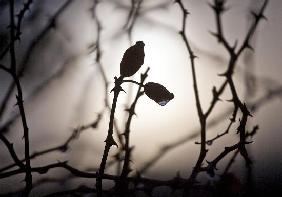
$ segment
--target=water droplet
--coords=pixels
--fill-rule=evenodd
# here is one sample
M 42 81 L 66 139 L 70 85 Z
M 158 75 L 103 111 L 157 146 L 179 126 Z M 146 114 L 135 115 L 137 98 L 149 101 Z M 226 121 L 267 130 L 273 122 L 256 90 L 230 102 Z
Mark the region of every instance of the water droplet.
M 211 144 L 212 146 L 212 141 L 210 140 L 205 143 L 210 146 Z
M 171 100 L 162 100 L 164 101 L 159 101 L 158 104 L 162 106 L 164 106 Z

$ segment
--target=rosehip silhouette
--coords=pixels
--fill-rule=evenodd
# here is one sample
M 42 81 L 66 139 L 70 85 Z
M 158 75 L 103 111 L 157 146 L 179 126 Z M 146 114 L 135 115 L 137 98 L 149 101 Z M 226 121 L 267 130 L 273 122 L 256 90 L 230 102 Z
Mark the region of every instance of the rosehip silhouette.
M 145 84 L 144 89 L 145 93 L 149 98 L 153 100 L 157 103 L 162 106 L 166 105 L 168 102 L 174 98 L 174 94 L 169 92 L 163 85 L 157 83 L 151 82 L 149 82 Z
M 144 56 L 145 58 L 144 47 L 145 45 L 143 41 L 137 41 L 136 44 L 127 49 L 124 54 L 122 60 L 120 64 L 120 75 L 123 77 L 129 77 L 135 74 L 140 68 L 144 63 Z

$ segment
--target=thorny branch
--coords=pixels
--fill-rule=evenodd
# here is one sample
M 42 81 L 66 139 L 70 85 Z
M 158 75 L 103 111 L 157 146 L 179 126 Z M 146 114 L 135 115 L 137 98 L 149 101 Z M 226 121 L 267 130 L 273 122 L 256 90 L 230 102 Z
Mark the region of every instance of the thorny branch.
M 251 115 L 246 105 L 241 102 L 237 93 L 232 77 L 236 62 L 243 50 L 250 47 L 249 42 L 252 37 L 259 22 L 264 17 L 263 13 L 266 7 L 268 1 L 266 0 L 260 10 L 258 14 L 253 14 L 255 18 L 255 22 L 250 28 L 244 41 L 242 45 L 236 53 L 237 41 L 233 47 L 229 44 L 224 35 L 222 25 L 221 19 L 222 13 L 226 10 L 225 5 L 226 1 L 222 0 L 214 0 L 214 4 L 210 6 L 213 8 L 216 17 L 216 21 L 217 33 L 211 33 L 218 38 L 218 42 L 223 43 L 223 45 L 229 53 L 230 59 L 227 70 L 222 76 L 226 76 L 226 79 L 219 89 L 213 88 L 213 99 L 209 108 L 206 113 L 203 113 L 202 110 L 199 97 L 195 71 L 194 60 L 196 57 L 193 52 L 190 46 L 185 32 L 186 28 L 186 20 L 189 13 L 185 7 L 181 0 L 174 1 L 178 4 L 183 14 L 182 23 L 182 30 L 179 32 L 183 39 L 189 53 L 192 70 L 193 83 L 197 109 L 201 127 L 201 147 L 199 157 L 189 179 L 187 183 L 187 189 L 184 190 L 184 195 L 188 195 L 189 191 L 189 187 L 194 183 L 198 173 L 203 170 L 201 166 L 206 156 L 207 151 L 206 148 L 206 121 L 214 106 L 219 99 L 219 97 L 224 90 L 227 84 L 229 85 L 232 95 L 232 101 L 234 105 L 233 117 L 231 118 L 231 122 L 225 132 L 227 134 L 233 122 L 235 122 L 238 109 L 242 112 L 242 119 L 238 128 L 238 131 L 240 135 L 240 142 L 230 147 L 227 147 L 224 152 L 221 153 L 218 158 L 218 162 L 222 158 L 226 156 L 230 151 L 237 149 L 239 150 L 241 154 L 245 159 L 248 166 L 252 161 L 249 159 L 245 145 L 247 142 L 245 141 L 246 135 L 245 129 L 248 118 Z M 203 169 L 206 171 L 210 172 L 210 169 Z M 213 166 L 212 171 L 215 166 Z
M 44 27 L 41 31 L 33 40 L 29 46 L 25 55 L 21 63 L 18 67 L 17 72 L 18 77 L 22 77 L 27 68 L 28 63 L 31 57 L 36 49 L 36 47 L 38 44 L 47 34 L 52 28 L 55 28 L 56 21 L 59 16 L 66 10 L 73 1 L 74 0 L 67 0 L 57 11 L 49 20 L 48 24 Z M 9 101 L 14 90 L 16 86 L 16 84 L 13 80 L 9 85 L 6 93 L 2 101 L 0 108 L 0 119 L 3 114 L 7 106 L 8 101 Z M 21 35 L 21 32 L 16 32 L 17 34 Z M 22 23 L 18 23 L 19 27 Z M 22 21 L 21 17 L 18 20 Z M 20 31 L 20 30 L 17 25 L 17 29 Z M 2 55 L 1 57 L 0 59 L 2 59 Z M 3 56 L 4 57 L 5 53 Z
M 226 167 L 224 174 L 228 171 L 238 153 L 239 153 L 245 158 L 247 165 L 252 164 L 244 144 L 250 143 L 245 140 L 253 136 L 259 127 L 254 127 L 253 131 L 249 133 L 246 130 L 246 125 L 251 111 L 256 110 L 269 99 L 275 98 L 281 95 L 281 87 L 270 90 L 258 100 L 252 103 L 248 103 L 248 107 L 240 99 L 233 80 L 233 73 L 238 59 L 245 49 L 251 49 L 250 42 L 261 19 L 265 18 L 263 14 L 269 0 L 266 0 L 258 13 L 253 13 L 254 21 L 247 33 L 242 45 L 237 49 L 237 40 L 232 47 L 225 37 L 221 19 L 223 13 L 226 9 L 225 4 L 226 0 L 214 0 L 213 9 L 215 14 L 217 33 L 212 33 L 228 52 L 230 57 L 227 69 L 222 75 L 226 78 L 219 88 L 213 87 L 212 91 L 213 95 L 211 103 L 206 112 L 203 111 L 200 100 L 195 67 L 195 55 L 186 34 L 186 23 L 188 12 L 181 0 L 175 0 L 183 13 L 181 35 L 189 54 L 192 71 L 193 83 L 196 104 L 200 125 L 200 130 L 180 140 L 168 145 L 163 146 L 158 155 L 146 164 L 139 172 L 144 172 L 149 168 L 170 150 L 196 137 L 200 134 L 201 138 L 201 147 L 199 157 L 188 181 L 179 177 L 165 181 L 144 178 L 140 175 L 135 177 L 128 177 L 130 170 L 130 154 L 132 149 L 129 144 L 130 125 L 138 98 L 143 94 L 141 88 L 144 81 L 136 82 L 139 86 L 138 92 L 135 99 L 128 111 L 129 115 L 124 134 L 125 144 L 123 142 L 121 133 L 118 133 L 119 141 L 125 153 L 122 172 L 120 176 L 105 174 L 105 170 L 110 149 L 112 145 L 117 145 L 113 138 L 113 129 L 116 125 L 114 115 L 119 92 L 122 91 L 121 82 L 127 82 L 120 77 L 115 79 L 114 96 L 113 102 L 111 108 L 108 99 L 108 80 L 100 61 L 101 56 L 100 35 L 102 28 L 101 24 L 96 15 L 96 8 L 98 1 L 95 0 L 93 8 L 94 12 L 93 17 L 96 22 L 98 35 L 95 43 L 96 57 L 96 62 L 100 69 L 103 79 L 105 87 L 105 107 L 111 110 L 108 134 L 105 141 L 106 143 L 102 161 L 98 172 L 94 173 L 81 171 L 67 164 L 67 162 L 59 162 L 40 167 L 30 167 L 30 160 L 34 158 L 56 150 L 65 151 L 68 149 L 70 142 L 79 136 L 80 132 L 88 128 L 98 126 L 102 113 L 98 116 L 97 120 L 90 124 L 75 129 L 70 137 L 61 145 L 34 153 L 29 156 L 29 150 L 28 129 L 26 121 L 22 95 L 22 91 L 19 79 L 25 70 L 25 66 L 20 67 L 19 73 L 17 71 L 14 44 L 21 34 L 20 27 L 25 13 L 30 7 L 32 0 L 28 1 L 18 15 L 18 24 L 14 25 L 13 0 L 11 0 L 10 13 L 11 22 L 10 29 L 11 40 L 7 50 L 10 50 L 11 62 L 11 69 L 0 64 L 0 68 L 12 75 L 14 81 L 7 94 L 5 101 L 9 99 L 14 87 L 17 87 L 17 104 L 19 108 L 24 129 L 25 149 L 25 158 L 20 160 L 14 150 L 13 144 L 0 132 L 0 139 L 8 149 L 15 163 L 0 169 L 0 178 L 4 178 L 24 173 L 26 174 L 26 185 L 25 192 L 27 196 L 32 187 L 32 173 L 36 172 L 40 174 L 46 174 L 50 169 L 61 168 L 67 170 L 76 177 L 91 178 L 96 178 L 96 189 L 85 186 L 78 187 L 74 189 L 61 192 L 56 192 L 47 196 L 57 196 L 71 194 L 97 193 L 99 197 L 103 194 L 114 194 L 114 190 L 103 191 L 102 186 L 102 180 L 111 180 L 117 183 L 126 183 L 124 188 L 128 189 L 127 185 L 130 181 L 135 185 L 142 184 L 141 190 L 147 187 L 152 188 L 158 186 L 165 185 L 174 188 L 188 188 L 183 194 L 189 193 L 189 187 L 195 183 L 198 173 L 204 171 L 213 176 L 217 164 L 230 153 L 235 151 L 235 153 Z M 222 118 L 222 116 L 217 117 L 215 121 L 207 122 L 208 118 L 216 105 L 227 86 L 229 86 L 232 96 L 233 110 L 229 110 L 222 115 L 233 113 L 230 122 L 224 132 L 209 140 L 206 140 L 206 133 L 208 128 L 217 124 Z M 241 112 L 242 116 L 237 129 L 240 137 L 239 142 L 226 148 L 203 168 L 202 165 L 207 153 L 206 145 L 210 145 L 216 140 L 227 134 L 236 120 L 237 112 Z M 132 28 L 138 15 L 142 0 L 132 0 L 131 8 L 128 17 L 127 26 L 130 22 L 128 33 L 131 34 Z M 70 0 L 57 12 L 46 29 L 39 38 L 30 46 L 33 51 L 37 42 L 39 42 L 49 29 L 55 26 L 55 20 L 71 1 Z M 32 53 L 29 52 L 22 65 L 26 64 Z M 6 170 L 16 166 L 20 167 L 18 169 L 9 171 Z M 1 128 L 1 132 L 9 129 L 5 125 Z M 127 80 L 129 82 L 135 83 L 135 81 Z M 5 103 L 0 106 L 6 106 Z
M 24 168 L 22 162 L 18 159 L 13 149 L 13 147 L 6 138 L 2 135 L 1 136 L 2 141 L 5 143 L 10 152 L 12 157 L 15 161 L 21 168 L 19 168 L 25 171 L 25 180 L 26 184 L 24 194 L 26 196 L 28 196 L 32 188 L 32 180 L 31 167 L 29 155 L 29 130 L 26 118 L 25 107 L 24 109 L 22 88 L 17 74 L 17 66 L 15 49 L 16 33 L 16 29 L 14 15 L 14 0 L 9 0 L 10 6 L 9 4 L 10 11 L 10 26 L 9 24 L 10 32 L 10 44 L 9 48 L 10 56 L 10 68 L 6 68 L 2 66 L 0 67 L 4 70 L 12 77 L 17 90 L 17 96 L 16 94 L 17 104 L 21 118 L 24 132 L 23 139 L 24 137 L 25 157 L 25 163 Z
M 21 27 L 24 16 L 26 13 L 30 8 L 30 7 L 33 2 L 33 0 L 28 0 L 27 2 L 23 4 L 23 7 L 16 16 L 17 16 L 18 19 L 17 24 L 15 27 L 16 31 L 15 33 L 14 40 L 11 40 L 7 46 L 5 48 L 0 55 L 0 59 L 1 59 L 7 54 L 12 43 L 16 41 L 16 40 L 20 40 L 20 37 L 22 33 L 21 31 Z
M 188 39 L 186 35 L 186 23 L 187 17 L 189 13 L 185 7 L 181 0 L 174 1 L 178 4 L 183 14 L 182 23 L 182 28 L 180 32 L 180 34 L 182 37 L 189 54 L 190 58 L 190 62 L 192 71 L 193 86 L 194 90 L 194 95 L 195 97 L 197 110 L 200 124 L 201 145 L 199 157 L 198 158 L 195 167 L 194 167 L 189 179 L 187 182 L 187 188 L 190 187 L 190 184 L 194 184 L 192 183 L 196 181 L 195 180 L 202 164 L 202 163 L 206 156 L 207 151 L 206 146 L 206 118 L 207 118 L 203 112 L 199 97 L 197 81 L 196 76 L 195 65 L 195 61 L 194 61 L 196 57 L 193 52 L 189 43 Z
M 98 126 L 102 118 L 102 113 L 99 113 L 96 119 L 92 122 L 88 124 L 81 126 L 78 127 L 74 129 L 73 130 L 71 134 L 65 141 L 65 142 L 59 145 L 53 147 L 38 151 L 36 151 L 28 157 L 31 159 L 34 159 L 40 156 L 42 156 L 48 153 L 53 153 L 51 152 L 57 151 L 66 152 L 69 148 L 70 143 L 79 137 L 82 132 L 90 128 L 96 129 Z M 0 171 L 1 172 L 5 171 L 16 166 L 17 163 L 19 167 L 20 165 L 20 163 L 25 161 L 25 159 L 21 159 L 21 160 L 15 158 L 14 161 L 17 161 L 13 164 L 11 164 L 1 168 Z M 13 146 L 11 145 L 8 146 L 8 140 L 2 139 L 2 135 L 4 139 L 4 135 L 0 133 L 0 137 L 2 141 L 4 141 L 6 145 L 9 149 L 10 151 L 8 152 L 12 153 L 14 152 L 11 147 Z M 12 154 L 15 155 L 16 157 L 16 154 Z
M 121 193 L 120 194 L 124 195 L 127 193 L 128 183 L 126 179 L 131 170 L 130 165 L 131 157 L 131 153 L 133 149 L 133 147 L 130 147 L 130 128 L 133 116 L 136 115 L 135 110 L 136 105 L 139 99 L 144 93 L 142 90 L 143 85 L 144 87 L 144 82 L 148 75 L 149 68 L 144 72 L 146 73 L 142 74 L 141 75 L 140 83 L 138 83 L 138 89 L 134 100 L 131 105 L 129 109 L 127 109 L 128 113 L 128 118 L 126 122 L 125 130 L 123 134 L 125 139 L 125 143 L 124 150 L 125 152 L 124 161 L 121 174 L 120 177 L 120 182 L 118 182 L 117 186 L 117 190 Z M 124 79 L 123 83 L 125 81 Z
M 98 66 L 100 73 L 102 77 L 104 88 L 104 106 L 110 113 L 111 111 L 111 107 L 108 96 L 109 88 L 109 81 L 106 74 L 105 70 L 102 64 L 101 58 L 102 58 L 101 40 L 102 30 L 102 25 L 97 14 L 97 7 L 99 3 L 99 1 L 98 0 L 94 0 L 93 2 L 93 6 L 91 8 L 92 17 L 95 23 L 97 30 L 97 34 L 96 38 L 95 43 L 93 46 L 96 51 L 96 55 L 95 60 L 97 66 Z M 122 135 L 117 122 L 115 118 L 113 121 L 114 129 L 118 138 L 118 141 L 120 145 L 120 150 L 122 150 L 124 146 L 124 141 L 123 143 Z M 117 162 L 117 171 L 119 172 L 121 160 L 120 158 L 121 156 L 121 151 L 118 151 L 114 156 Z M 115 163 L 111 163 L 111 165 L 113 164 Z
M 102 177 L 104 174 L 105 169 L 107 161 L 108 156 L 111 146 L 116 145 L 117 147 L 117 144 L 114 139 L 113 137 L 113 133 L 114 119 L 115 112 L 117 101 L 119 94 L 122 90 L 121 84 L 123 78 L 121 77 L 117 78 L 115 78 L 115 86 L 112 91 L 114 92 L 114 95 L 111 109 L 110 120 L 109 124 L 108 133 L 105 142 L 105 147 L 101 163 L 98 172 L 99 176 L 97 176 L 96 180 L 97 194 L 98 196 L 102 196 Z

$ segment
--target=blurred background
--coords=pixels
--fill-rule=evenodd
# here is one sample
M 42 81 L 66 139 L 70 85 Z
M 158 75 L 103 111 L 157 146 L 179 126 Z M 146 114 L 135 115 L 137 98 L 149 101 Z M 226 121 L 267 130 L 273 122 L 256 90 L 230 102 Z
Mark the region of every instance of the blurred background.
M 100 113 L 102 117 L 97 128 L 84 129 L 69 144 L 67 149 L 59 149 L 32 159 L 31 166 L 40 166 L 60 161 L 68 160 L 70 165 L 82 170 L 96 170 L 101 161 L 109 120 L 109 111 L 105 105 L 105 98 L 110 105 L 113 99 L 110 91 L 113 87 L 114 77 L 119 75 L 119 64 L 125 50 L 139 40 L 145 42 L 145 63 L 132 79 L 139 80 L 140 74 L 150 67 L 148 81 L 160 83 L 175 94 L 175 98 L 164 107 L 160 106 L 145 96 L 141 97 L 136 108 L 137 116 L 133 117 L 131 133 L 131 143 L 134 147 L 132 154 L 132 173 L 141 172 L 144 176 L 165 179 L 175 177 L 177 173 L 184 178 L 189 176 L 198 156 L 200 146 L 194 143 L 199 140 L 199 123 L 195 103 L 189 57 L 183 41 L 179 33 L 182 23 L 182 13 L 177 5 L 169 0 L 132 0 L 76 0 L 44 1 L 34 0 L 23 20 L 21 41 L 16 43 L 18 70 L 22 73 L 21 82 L 23 86 L 25 105 L 30 133 L 31 153 L 62 145 L 72 135 L 74 130 L 95 121 Z M 256 125 L 260 125 L 257 134 L 251 139 L 253 143 L 247 147 L 254 164 L 252 174 L 255 188 L 262 193 L 282 189 L 281 126 L 282 68 L 280 64 L 282 55 L 282 2 L 278 0 L 270 0 L 266 12 L 267 21 L 261 22 L 251 43 L 255 51 L 246 50 L 239 59 L 234 78 L 240 97 L 252 110 L 253 117 L 249 121 L 247 126 L 249 131 Z M 229 57 L 225 50 L 209 32 L 216 30 L 214 14 L 207 0 L 189 0 L 184 2 L 190 13 L 187 22 L 187 34 L 195 54 L 199 57 L 196 61 L 196 68 L 200 97 L 204 109 L 207 109 L 212 98 L 212 87 L 220 85 L 225 79 L 217 75 L 226 69 Z M 20 158 L 24 158 L 24 143 L 22 139 L 23 132 L 15 102 L 15 90 L 11 89 L 11 78 L 4 72 L 0 70 L 0 126 L 10 128 L 3 133 L 14 145 L 16 151 Z M 263 0 L 228 0 L 227 4 L 228 10 L 223 16 L 223 26 L 226 37 L 230 43 L 234 43 L 237 38 L 239 46 L 252 22 L 251 10 L 257 11 L 262 4 Z M 65 170 L 55 169 L 44 175 L 34 174 L 34 182 L 39 183 L 33 190 L 32 194 L 47 194 L 50 187 L 61 190 L 83 184 L 92 186 L 96 181 L 71 177 Z M 222 102 L 218 103 L 208 120 L 209 124 L 206 138 L 211 139 L 226 129 L 231 116 L 232 104 L 226 101 L 232 97 L 228 89 L 221 97 Z M 137 90 L 136 86 L 124 86 L 126 93 L 121 93 L 118 101 L 116 117 L 117 122 L 116 130 L 123 132 L 128 114 L 123 110 L 129 106 Z M 233 125 L 229 134 L 215 141 L 209 148 L 207 160 L 211 160 L 222 151 L 225 146 L 229 146 L 239 141 L 236 132 L 239 123 Z M 9 42 L 9 4 L 7 0 L 0 0 L 0 53 Z M 0 193 L 17 191 L 24 187 L 24 174 L 0 180 Z M 239 154 L 230 170 L 243 184 L 246 180 L 246 169 L 243 160 Z M 200 180 L 216 181 L 233 154 L 219 163 L 215 178 L 211 178 L 204 173 L 199 176 Z M 1 168 L 8 166 L 13 162 L 5 146 L 0 142 Z M 107 173 L 117 174 L 119 164 L 112 164 L 107 169 Z M 115 161 L 115 156 L 119 149 L 112 147 L 109 161 Z M 17 0 L 15 13 L 22 9 L 23 0 Z M 0 64 L 9 65 L 9 54 L 1 59 Z M 59 180 L 41 181 L 54 176 Z M 105 90 L 105 81 L 109 86 Z

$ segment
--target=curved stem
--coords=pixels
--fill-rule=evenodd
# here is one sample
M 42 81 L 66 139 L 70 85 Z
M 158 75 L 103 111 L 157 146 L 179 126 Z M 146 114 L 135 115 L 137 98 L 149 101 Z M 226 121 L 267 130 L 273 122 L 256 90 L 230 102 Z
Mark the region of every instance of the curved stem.
M 144 87 L 144 84 L 141 83 L 133 80 L 123 80 L 122 82 L 134 83 L 135 84 L 139 85 L 140 87 Z

